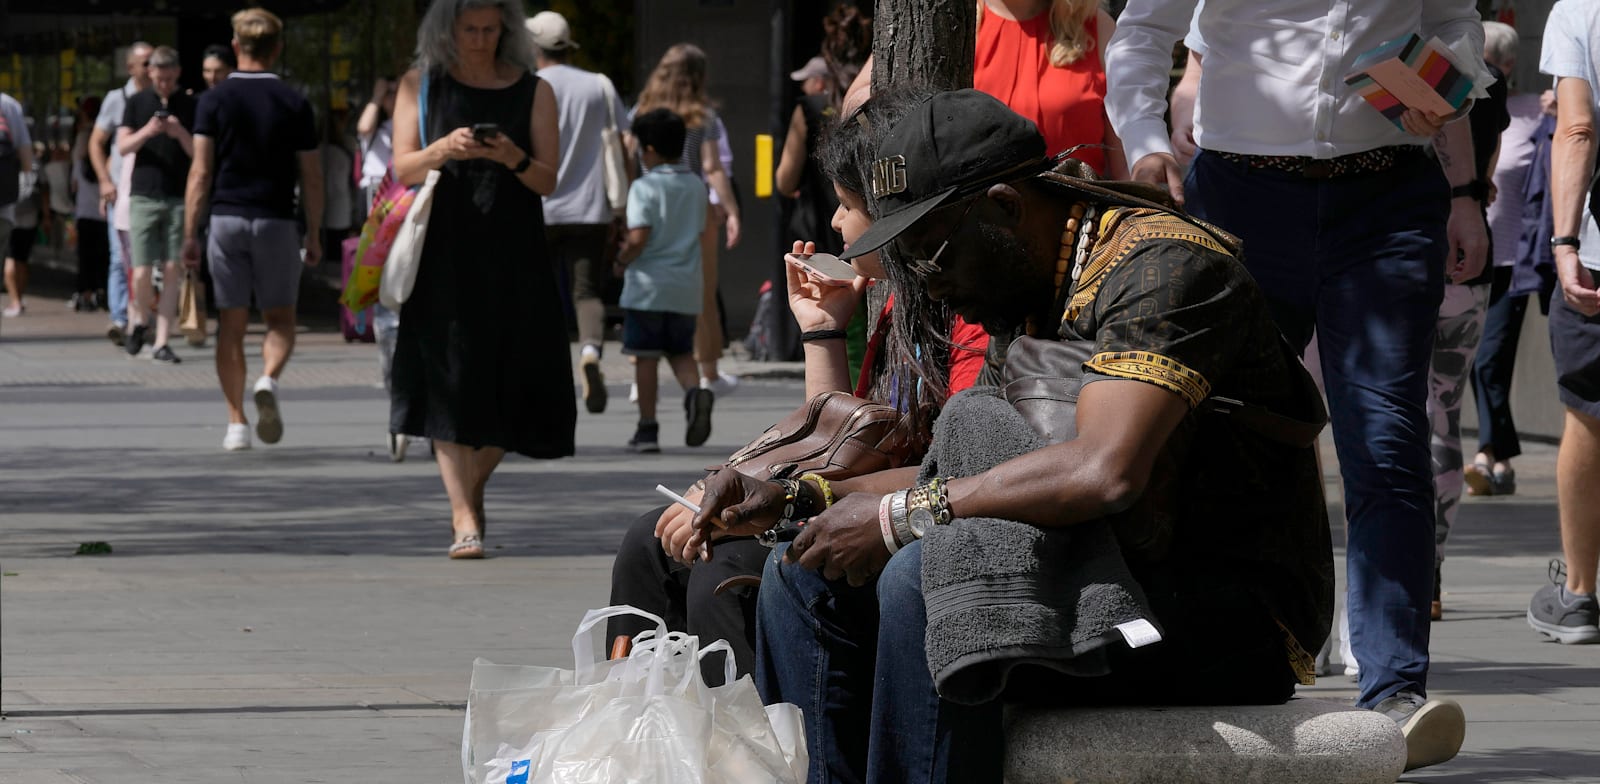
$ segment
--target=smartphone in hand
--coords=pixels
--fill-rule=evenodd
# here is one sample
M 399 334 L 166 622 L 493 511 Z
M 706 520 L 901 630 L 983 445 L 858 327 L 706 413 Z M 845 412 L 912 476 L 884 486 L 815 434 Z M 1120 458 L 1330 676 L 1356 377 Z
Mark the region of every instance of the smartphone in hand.
M 827 282 L 846 284 L 854 280 L 858 276 L 851 264 L 831 254 L 817 253 L 808 256 L 792 254 L 788 254 L 786 258 Z
M 481 144 L 486 144 L 492 138 L 501 134 L 501 131 L 498 125 L 494 123 L 480 123 L 472 125 L 472 133 L 474 140 Z

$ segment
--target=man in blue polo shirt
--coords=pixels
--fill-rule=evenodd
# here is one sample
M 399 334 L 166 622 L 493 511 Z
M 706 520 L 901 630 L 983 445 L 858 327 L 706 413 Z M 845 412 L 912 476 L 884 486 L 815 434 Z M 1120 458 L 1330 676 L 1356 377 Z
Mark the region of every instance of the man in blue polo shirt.
M 252 389 L 257 411 L 256 435 L 265 443 L 277 443 L 284 430 L 277 399 L 278 379 L 294 348 L 295 310 L 302 259 L 307 267 L 319 263 L 323 189 L 314 116 L 308 100 L 269 71 L 282 51 L 282 20 L 262 8 L 249 8 L 231 17 L 239 68 L 222 83 L 202 95 L 197 112 L 194 160 L 187 186 L 183 258 L 192 269 L 200 264 L 198 229 L 210 196 L 208 255 L 216 304 L 220 311 L 216 367 L 229 412 L 229 423 L 222 447 L 231 451 L 250 449 L 251 437 L 242 402 L 246 371 L 243 344 L 252 296 L 268 328 L 262 351 L 265 369 Z M 305 224 L 303 235 L 295 219 L 295 190 L 297 170 Z

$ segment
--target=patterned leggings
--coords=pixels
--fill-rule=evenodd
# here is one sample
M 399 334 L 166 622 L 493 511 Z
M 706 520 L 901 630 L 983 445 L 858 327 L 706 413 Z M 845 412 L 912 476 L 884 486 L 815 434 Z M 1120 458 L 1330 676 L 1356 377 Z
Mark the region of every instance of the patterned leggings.
M 1464 461 L 1460 431 L 1460 412 L 1462 400 L 1482 335 L 1490 286 L 1486 284 L 1466 286 L 1450 284 L 1446 288 L 1437 323 L 1433 355 L 1430 369 L 1427 408 L 1431 429 L 1431 448 L 1436 494 L 1436 564 L 1443 564 L 1446 539 L 1452 526 L 1462 493 Z

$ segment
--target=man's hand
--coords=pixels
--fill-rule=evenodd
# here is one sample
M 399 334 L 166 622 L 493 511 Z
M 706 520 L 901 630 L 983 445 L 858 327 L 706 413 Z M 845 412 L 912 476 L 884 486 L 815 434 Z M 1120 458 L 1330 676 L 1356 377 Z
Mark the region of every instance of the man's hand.
M 152 116 L 140 130 L 147 140 L 163 134 L 167 132 L 168 125 L 165 118 L 156 116 Z
M 785 559 L 807 569 L 819 570 L 824 578 L 831 580 L 846 578 L 851 586 L 862 586 L 881 572 L 891 556 L 883 539 L 878 514 L 881 497 L 868 493 L 856 493 L 841 499 L 831 507 L 807 523 L 785 554 Z
M 303 240 L 304 256 L 304 261 L 307 267 L 316 267 L 322 259 L 322 249 L 320 233 L 320 229 L 312 230 L 308 229 Z
M 724 226 L 727 234 L 726 247 L 729 249 L 736 247 L 740 240 L 741 236 L 741 220 L 739 214 L 733 211 L 729 210 L 724 221 Z
M 117 192 L 115 184 L 106 179 L 102 179 L 99 186 L 100 196 L 100 217 L 109 219 L 111 216 L 112 209 L 117 197 Z
M 186 237 L 183 243 L 181 254 L 181 258 L 185 266 L 191 270 L 199 270 L 201 263 L 201 249 L 197 238 L 193 237 Z
M 1401 116 L 1402 126 L 1408 133 L 1424 138 L 1430 139 L 1439 133 L 1449 118 L 1445 116 L 1417 109 L 1407 109 Z
M 1570 246 L 1557 246 L 1554 250 L 1555 262 L 1562 295 L 1568 304 L 1575 310 L 1587 317 L 1593 317 L 1600 313 L 1600 290 L 1597 290 L 1594 272 L 1584 267 L 1576 250 Z
M 702 544 L 720 536 L 753 536 L 770 529 L 778 523 L 784 507 L 785 495 L 783 488 L 774 483 L 756 479 L 730 469 L 723 469 L 708 477 L 701 502 L 702 511 L 693 520 L 694 534 L 685 546 L 698 551 Z
M 1487 260 L 1488 248 L 1487 232 L 1481 208 L 1475 200 L 1464 198 L 1451 199 L 1451 211 L 1447 227 L 1449 245 L 1445 271 L 1450 282 L 1459 283 L 1475 278 L 1481 274 Z
M 1166 187 L 1178 205 L 1182 206 L 1184 202 L 1182 170 L 1173 154 L 1157 152 L 1145 155 L 1134 166 L 1131 173 L 1133 180 Z

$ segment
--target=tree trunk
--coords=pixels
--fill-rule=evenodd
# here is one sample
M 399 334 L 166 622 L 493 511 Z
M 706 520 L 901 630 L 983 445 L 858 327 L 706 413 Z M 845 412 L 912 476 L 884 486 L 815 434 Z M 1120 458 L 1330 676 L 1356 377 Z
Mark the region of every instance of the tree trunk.
M 920 85 L 946 90 L 969 88 L 973 83 L 977 19 L 975 0 L 876 0 L 873 49 L 874 71 L 872 75 L 873 91 L 877 92 L 891 85 Z M 867 289 L 869 335 L 886 303 L 889 286 L 879 285 Z
M 875 90 L 888 85 L 919 84 L 947 90 L 971 87 L 976 39 L 976 3 L 972 0 L 877 0 L 873 44 L 874 65 L 873 82 Z

